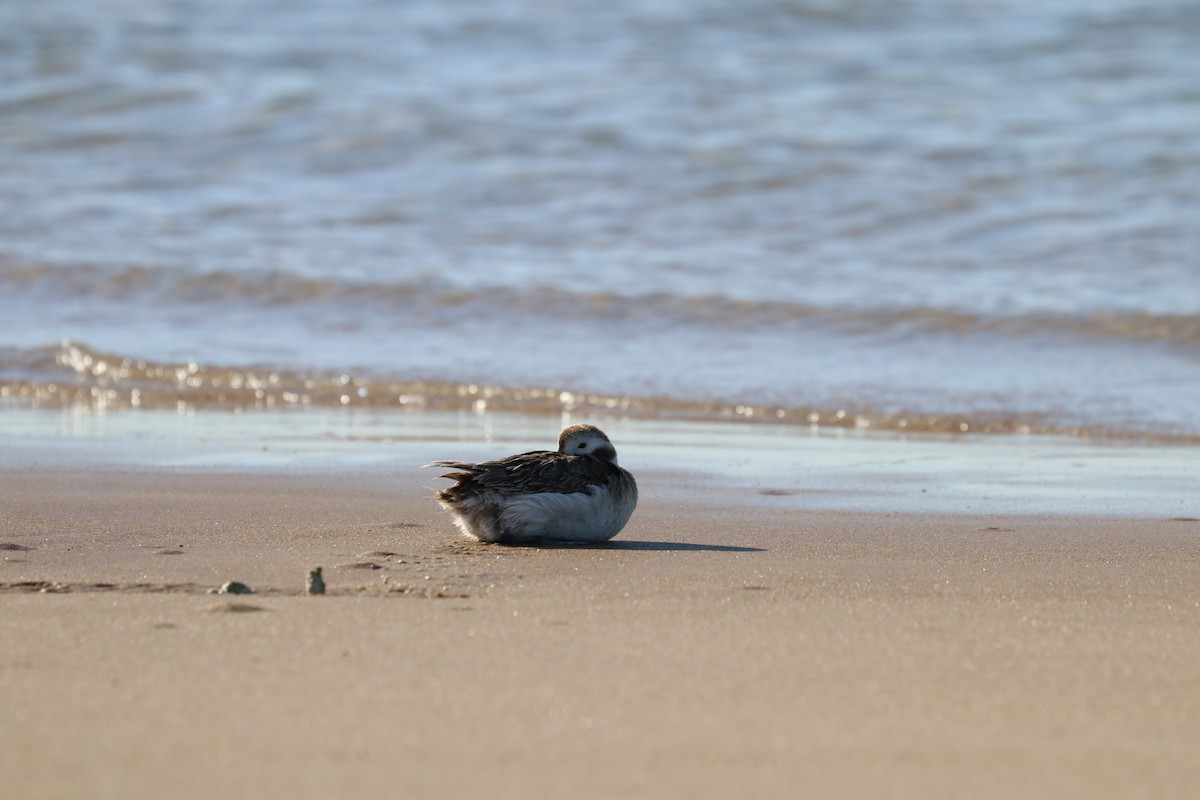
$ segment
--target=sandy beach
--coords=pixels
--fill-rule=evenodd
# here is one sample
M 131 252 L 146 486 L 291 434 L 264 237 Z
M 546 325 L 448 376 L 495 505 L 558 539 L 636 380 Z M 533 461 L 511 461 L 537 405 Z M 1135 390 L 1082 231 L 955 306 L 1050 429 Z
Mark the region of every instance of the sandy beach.
M 1200 60 L 1198 3 L 1125 0 L 564 3 L 506 2 L 11 0 L 0 12 L 0 800 L 387 800 L 391 798 L 939 800 L 1197 800 L 1200 796 Z M 598 424 L 638 482 L 641 500 L 628 526 L 603 547 L 515 548 L 467 542 L 435 501 L 437 459 L 480 462 L 557 445 L 564 426 Z M 319 566 L 327 592 L 305 594 L 306 575 Z
M 0 472 L 0 609 L 0 766 L 12 797 L 343 797 L 360 796 L 639 797 L 728 796 L 947 797 L 1192 797 L 1200 786 L 1200 522 L 1190 519 L 1114 519 L 805 512 L 752 489 L 697 496 L 669 475 L 645 476 L 643 501 L 630 526 L 607 547 L 547 549 L 475 545 L 460 539 L 429 495 L 430 474 L 384 475 L 353 469 L 327 475 L 196 471 L 110 471 L 34 467 Z M 328 594 L 304 596 L 304 574 L 323 566 Z M 209 593 L 229 579 L 247 583 L 255 595 Z

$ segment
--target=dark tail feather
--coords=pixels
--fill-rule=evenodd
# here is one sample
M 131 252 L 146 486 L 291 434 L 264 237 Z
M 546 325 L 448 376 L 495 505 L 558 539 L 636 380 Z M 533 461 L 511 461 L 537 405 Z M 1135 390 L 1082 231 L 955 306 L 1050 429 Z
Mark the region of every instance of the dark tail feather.
M 464 462 L 444 460 L 438 460 L 422 466 L 422 468 L 434 467 L 455 469 L 462 470 L 469 473 L 478 473 L 478 465 L 470 463 Z
M 455 485 L 440 491 L 438 497 L 447 501 L 456 501 L 464 484 L 469 482 L 479 474 L 478 465 L 464 462 L 452 461 L 436 461 L 423 466 L 428 467 L 448 468 L 459 471 L 444 473 L 438 477 L 455 481 Z
M 447 468 L 462 471 L 442 474 L 439 477 L 460 481 L 473 477 L 479 473 L 478 466 L 470 463 L 454 461 L 436 461 L 422 466 L 425 468 L 432 467 Z

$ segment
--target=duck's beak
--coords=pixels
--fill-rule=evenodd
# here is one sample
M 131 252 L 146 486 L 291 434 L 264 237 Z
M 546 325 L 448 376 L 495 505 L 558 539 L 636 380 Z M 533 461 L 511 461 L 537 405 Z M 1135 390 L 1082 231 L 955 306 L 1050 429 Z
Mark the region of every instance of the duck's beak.
M 610 444 L 605 444 L 597 448 L 592 454 L 594 456 L 601 459 L 616 464 L 617 462 L 617 454 L 615 448 Z

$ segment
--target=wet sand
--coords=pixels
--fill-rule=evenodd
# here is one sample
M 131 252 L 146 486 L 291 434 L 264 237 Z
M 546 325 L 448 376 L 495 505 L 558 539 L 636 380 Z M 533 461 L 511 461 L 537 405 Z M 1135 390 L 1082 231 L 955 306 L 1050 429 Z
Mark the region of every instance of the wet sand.
M 751 489 L 695 492 L 669 475 L 643 476 L 643 502 L 629 527 L 609 547 L 546 549 L 475 545 L 461 540 L 430 496 L 431 475 L 115 471 L 36 468 L 0 471 L 0 767 L 12 797 L 348 797 L 352 796 L 771 797 L 1193 797 L 1200 786 L 1200 522 L 1189 519 L 1115 519 L 812 512 L 796 500 Z M 303 596 L 305 574 L 323 565 L 327 595 Z M 208 593 L 228 580 L 244 581 L 257 593 L 239 596 Z

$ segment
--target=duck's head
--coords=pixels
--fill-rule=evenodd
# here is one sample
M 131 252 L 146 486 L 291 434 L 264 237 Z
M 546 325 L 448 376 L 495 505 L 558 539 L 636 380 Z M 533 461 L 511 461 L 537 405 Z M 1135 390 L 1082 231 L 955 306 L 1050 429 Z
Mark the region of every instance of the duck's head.
M 563 454 L 579 456 L 592 456 L 611 463 L 617 464 L 617 454 L 615 448 L 605 433 L 594 426 L 586 424 L 577 424 L 566 427 L 560 434 L 558 446 L 558 452 Z

